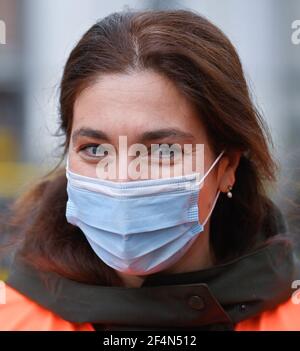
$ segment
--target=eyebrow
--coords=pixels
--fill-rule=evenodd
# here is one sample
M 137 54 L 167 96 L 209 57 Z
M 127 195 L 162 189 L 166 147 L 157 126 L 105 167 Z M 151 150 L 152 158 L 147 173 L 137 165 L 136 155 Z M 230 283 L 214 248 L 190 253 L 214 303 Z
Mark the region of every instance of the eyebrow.
M 89 128 L 81 128 L 73 132 L 72 139 L 73 143 L 76 143 L 79 137 L 87 137 L 95 139 L 109 140 L 109 139 L 106 133 L 100 130 L 97 130 Z
M 147 131 L 141 134 L 141 141 L 147 141 L 170 137 L 183 138 L 190 138 L 194 139 L 195 138 L 193 134 L 174 128 L 167 129 L 162 129 Z M 97 130 L 85 127 L 75 130 L 72 136 L 72 140 L 74 145 L 80 137 L 88 137 L 94 139 L 101 140 L 99 139 L 108 141 L 109 139 L 106 133 L 100 130 Z
M 195 138 L 193 134 L 186 132 L 183 131 L 179 129 L 173 128 L 169 128 L 171 129 L 161 129 L 150 131 L 144 132 L 142 135 L 141 140 L 144 141 L 154 140 L 162 138 L 172 137 L 183 138 Z

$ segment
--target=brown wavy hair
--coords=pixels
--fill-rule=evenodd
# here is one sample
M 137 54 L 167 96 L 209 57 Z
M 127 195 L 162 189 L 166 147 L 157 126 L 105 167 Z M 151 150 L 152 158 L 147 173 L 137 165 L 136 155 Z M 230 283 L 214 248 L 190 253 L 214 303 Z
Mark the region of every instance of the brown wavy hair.
M 211 219 L 210 247 L 216 264 L 225 262 L 241 255 L 256 247 L 260 243 L 277 234 L 272 202 L 268 198 L 265 192 L 266 184 L 275 181 L 276 166 L 270 152 L 270 136 L 261 116 L 252 103 L 239 58 L 234 47 L 225 35 L 209 21 L 197 13 L 188 10 L 140 11 L 131 10 L 112 14 L 95 23 L 82 37 L 72 51 L 65 65 L 60 88 L 60 130 L 64 136 L 62 160 L 67 153 L 71 134 L 74 102 L 83 89 L 92 85 L 99 76 L 114 73 L 129 73 L 133 71 L 153 70 L 167 77 L 177 86 L 181 93 L 195 105 L 203 122 L 216 155 L 225 148 L 229 152 L 233 150 L 241 150 L 242 156 L 237 170 L 233 198 L 229 199 L 221 193 Z M 93 252 L 80 229 L 67 223 L 65 216 L 67 198 L 65 172 L 58 169 L 15 202 L 12 214 L 11 231 L 18 234 L 19 242 L 18 255 L 21 259 L 43 271 L 54 271 L 67 278 L 82 282 L 106 285 L 122 285 L 114 270 L 103 263 Z

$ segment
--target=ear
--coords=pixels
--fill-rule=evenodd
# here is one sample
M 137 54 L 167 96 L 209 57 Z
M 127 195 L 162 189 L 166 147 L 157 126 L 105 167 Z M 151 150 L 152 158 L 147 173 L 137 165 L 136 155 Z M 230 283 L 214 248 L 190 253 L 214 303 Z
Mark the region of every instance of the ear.
M 229 186 L 233 187 L 235 182 L 235 173 L 237 168 L 239 164 L 242 153 L 241 151 L 228 151 L 230 152 L 225 152 L 223 156 L 220 161 L 218 169 L 218 178 L 219 190 L 222 192 L 227 192 L 229 187 Z

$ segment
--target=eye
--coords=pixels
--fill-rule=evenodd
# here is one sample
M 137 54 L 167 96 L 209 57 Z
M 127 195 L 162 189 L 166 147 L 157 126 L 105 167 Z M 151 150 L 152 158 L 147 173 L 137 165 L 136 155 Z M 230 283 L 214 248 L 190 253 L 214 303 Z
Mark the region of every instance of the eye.
M 183 151 L 181 145 L 177 144 L 154 144 L 150 152 L 152 152 L 151 156 L 152 156 L 153 159 L 158 159 L 161 161 L 166 161 L 168 160 L 173 161 L 183 153 Z
M 81 148 L 80 151 L 82 153 L 86 156 L 93 158 L 97 158 L 107 156 L 109 152 L 108 151 L 103 145 L 99 144 L 90 144 L 92 145 L 87 145 Z

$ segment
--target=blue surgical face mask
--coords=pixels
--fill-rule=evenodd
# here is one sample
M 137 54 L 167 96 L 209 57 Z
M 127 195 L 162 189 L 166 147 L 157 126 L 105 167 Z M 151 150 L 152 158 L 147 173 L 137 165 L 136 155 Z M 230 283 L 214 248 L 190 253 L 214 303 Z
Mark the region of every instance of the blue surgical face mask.
M 117 182 L 87 177 L 71 172 L 67 165 L 67 186 L 68 198 L 66 216 L 68 222 L 80 228 L 94 251 L 100 259 L 112 268 L 130 275 L 146 275 L 166 269 L 177 261 L 186 253 L 198 236 L 204 230 L 204 226 L 211 214 L 219 194 L 219 190 L 209 213 L 203 223 L 199 223 L 199 213 L 198 202 L 200 187 L 205 178 L 220 159 L 224 151 L 223 150 L 200 181 L 198 173 L 178 177 L 124 182 Z

